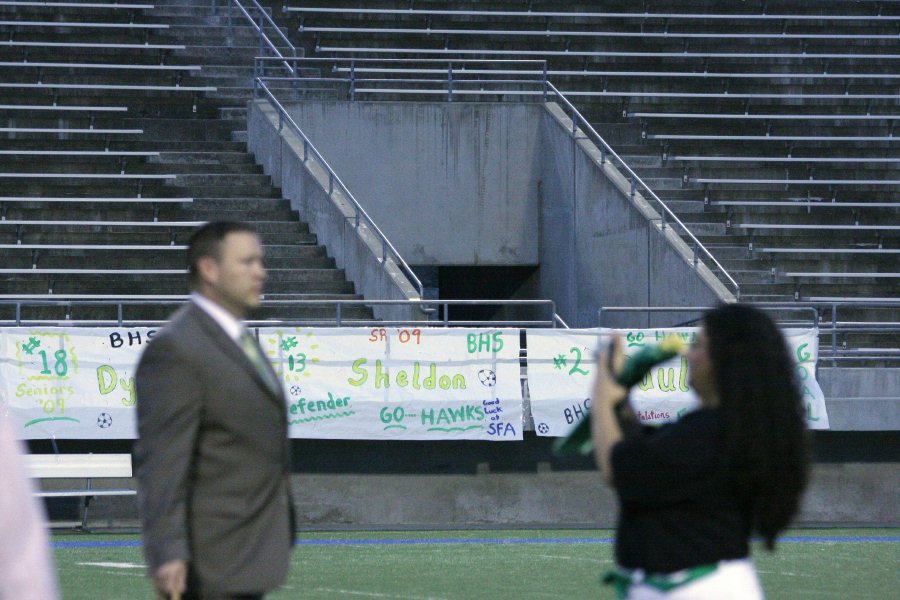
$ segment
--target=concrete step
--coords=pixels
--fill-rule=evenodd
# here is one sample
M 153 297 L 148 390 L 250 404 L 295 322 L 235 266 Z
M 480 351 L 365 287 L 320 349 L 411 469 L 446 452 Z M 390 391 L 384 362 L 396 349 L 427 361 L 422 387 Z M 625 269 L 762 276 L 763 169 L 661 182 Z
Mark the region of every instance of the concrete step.
M 247 165 L 257 166 L 252 155 L 246 152 L 185 151 L 181 152 L 173 151 L 161 152 L 159 156 L 148 158 L 147 162 L 170 166 L 179 165 L 232 165 L 236 166 Z
M 186 245 L 191 231 L 172 230 L 144 231 L 111 231 L 99 225 L 89 232 L 82 228 L 70 228 L 28 227 L 21 234 L 21 244 L 27 244 L 148 244 L 162 245 L 175 244 Z M 306 224 L 301 224 L 297 231 L 282 233 L 261 232 L 260 237 L 264 245 L 288 246 L 300 244 L 309 244 L 313 245 L 318 243 L 316 236 L 303 228 Z M 0 227 L 0 244 L 15 244 L 19 241 L 14 228 Z
M 24 269 L 33 268 L 36 263 L 38 269 L 147 269 L 184 269 L 185 261 L 184 252 L 151 253 L 153 252 L 108 254 L 101 256 L 96 251 L 82 256 L 51 254 L 43 251 L 35 262 L 31 256 L 16 256 L 16 253 L 10 253 L 4 257 L 4 269 Z M 323 256 L 303 256 L 303 269 L 335 270 L 334 259 Z M 275 258 L 267 257 L 265 263 L 266 269 L 270 271 L 293 270 L 297 265 L 297 258 Z
M 22 278 L 10 276 L 0 280 L 0 293 L 5 294 L 113 294 L 127 296 L 135 293 L 158 294 L 188 294 L 187 276 L 177 276 L 172 279 L 164 279 L 159 276 L 136 276 L 105 280 L 101 280 L 95 276 L 77 279 L 65 278 Z M 266 293 L 277 294 L 335 294 L 354 293 L 353 284 L 342 280 L 332 281 L 305 281 L 275 282 L 269 280 L 266 284 Z

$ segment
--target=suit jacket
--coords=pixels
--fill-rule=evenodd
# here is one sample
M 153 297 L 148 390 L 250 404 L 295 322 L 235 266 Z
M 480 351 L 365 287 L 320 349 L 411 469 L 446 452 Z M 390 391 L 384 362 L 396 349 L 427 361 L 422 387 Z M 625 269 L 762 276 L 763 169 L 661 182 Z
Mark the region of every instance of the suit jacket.
M 192 302 L 180 309 L 143 352 L 136 374 L 138 433 L 134 457 L 146 557 L 151 570 L 173 558 L 190 562 L 189 588 L 195 592 L 232 593 L 259 593 L 281 585 L 286 576 L 293 539 L 293 514 L 290 500 L 286 404 L 281 390 L 271 390 L 244 352 L 207 313 Z

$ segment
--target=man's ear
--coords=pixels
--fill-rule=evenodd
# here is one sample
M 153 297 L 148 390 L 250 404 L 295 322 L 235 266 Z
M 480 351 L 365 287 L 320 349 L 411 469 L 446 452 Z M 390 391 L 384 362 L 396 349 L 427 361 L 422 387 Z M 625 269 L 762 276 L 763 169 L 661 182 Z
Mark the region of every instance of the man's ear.
M 197 260 L 197 269 L 200 281 L 203 283 L 214 281 L 217 279 L 218 264 L 215 258 L 211 256 L 203 256 Z

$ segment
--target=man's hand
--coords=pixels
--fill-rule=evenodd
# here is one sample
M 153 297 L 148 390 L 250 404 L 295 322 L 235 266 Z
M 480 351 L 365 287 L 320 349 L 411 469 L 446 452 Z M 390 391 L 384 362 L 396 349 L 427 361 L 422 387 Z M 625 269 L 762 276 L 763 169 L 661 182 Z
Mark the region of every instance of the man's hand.
M 153 574 L 153 581 L 157 592 L 165 598 L 175 595 L 178 597 L 185 592 L 186 588 L 187 572 L 187 563 L 183 560 L 177 559 L 162 564 Z

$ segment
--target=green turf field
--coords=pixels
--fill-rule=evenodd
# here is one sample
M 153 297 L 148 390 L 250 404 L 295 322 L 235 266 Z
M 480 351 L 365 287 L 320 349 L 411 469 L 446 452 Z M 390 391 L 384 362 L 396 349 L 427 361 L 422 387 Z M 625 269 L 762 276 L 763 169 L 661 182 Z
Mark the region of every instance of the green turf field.
M 302 599 L 369 598 L 390 600 L 539 599 L 554 598 L 581 599 L 614 598 L 611 590 L 599 584 L 599 574 L 612 566 L 611 530 L 479 530 L 473 531 L 365 532 L 323 532 L 299 534 L 288 583 L 280 590 L 267 597 L 271 600 Z M 790 531 L 774 555 L 757 548 L 754 555 L 768 599 L 882 600 L 892 598 L 900 586 L 900 529 L 806 529 Z M 52 541 L 64 600 L 137 600 L 154 598 L 146 576 L 138 536 L 92 534 L 55 536 Z

